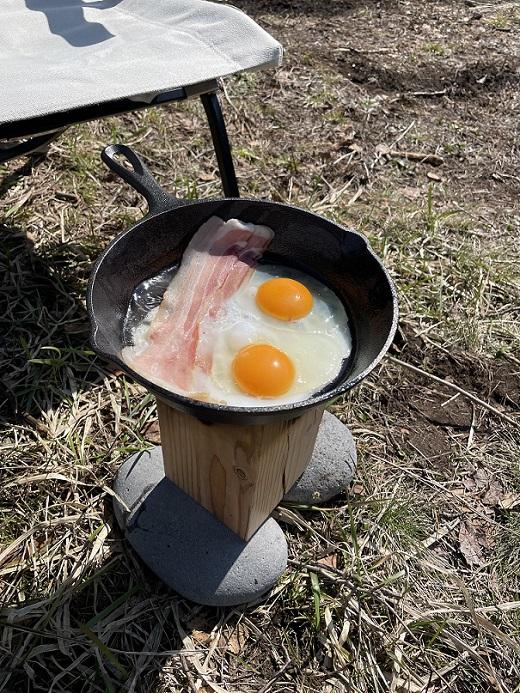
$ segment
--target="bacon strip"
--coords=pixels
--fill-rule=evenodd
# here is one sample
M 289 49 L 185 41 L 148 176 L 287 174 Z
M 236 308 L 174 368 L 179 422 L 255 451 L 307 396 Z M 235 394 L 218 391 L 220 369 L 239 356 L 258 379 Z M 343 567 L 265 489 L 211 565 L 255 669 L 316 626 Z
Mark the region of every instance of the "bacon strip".
M 225 222 L 217 217 L 211 217 L 194 235 L 184 253 L 180 267 L 167 289 L 147 334 L 147 347 L 138 353 L 132 348 L 126 350 L 126 359 L 132 367 L 151 379 L 157 379 L 188 392 L 192 384 L 192 372 L 196 366 L 208 374 L 212 365 L 212 353 L 206 339 L 204 351 L 199 346 L 199 331 L 211 329 L 211 325 L 218 316 L 226 300 L 232 296 L 249 277 L 259 257 L 272 240 L 273 231 L 266 227 L 243 223 L 234 219 Z

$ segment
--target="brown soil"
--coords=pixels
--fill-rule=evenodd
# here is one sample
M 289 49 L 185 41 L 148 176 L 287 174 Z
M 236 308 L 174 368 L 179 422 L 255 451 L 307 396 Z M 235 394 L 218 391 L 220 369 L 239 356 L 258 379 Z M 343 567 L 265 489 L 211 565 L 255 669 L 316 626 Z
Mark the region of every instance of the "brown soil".
M 415 120 L 418 128 L 399 144 L 402 149 L 414 138 L 430 141 L 447 160 L 450 178 L 450 196 L 456 195 L 464 203 L 470 190 L 486 187 L 486 197 L 497 202 L 497 196 L 507 204 L 514 205 L 518 190 L 520 167 L 517 130 L 515 126 L 520 78 L 520 51 L 514 39 L 518 28 L 518 17 L 515 13 L 509 21 L 490 13 L 487 5 L 483 12 L 473 3 L 453 2 L 449 0 L 423 3 L 407 0 L 401 2 L 364 0 L 357 2 L 280 2 L 239 0 L 236 5 L 250 12 L 283 43 L 286 53 L 285 69 L 291 70 L 295 61 L 304 60 L 310 67 L 309 79 L 320 80 L 325 71 L 347 80 L 341 101 L 349 126 L 356 131 L 356 140 L 365 150 L 375 147 Z M 360 92 L 366 98 L 376 98 L 378 102 L 369 117 L 359 105 Z

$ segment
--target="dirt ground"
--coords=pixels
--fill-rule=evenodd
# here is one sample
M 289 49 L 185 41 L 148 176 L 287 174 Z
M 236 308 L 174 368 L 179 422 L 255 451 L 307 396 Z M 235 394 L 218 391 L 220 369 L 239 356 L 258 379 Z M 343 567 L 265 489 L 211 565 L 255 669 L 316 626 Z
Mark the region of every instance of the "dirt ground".
M 141 153 L 166 189 L 191 198 L 219 195 L 219 182 L 202 108 L 194 101 L 75 127 L 54 145 L 45 159 L 0 166 L 0 348 L 2 420 L 0 514 L 0 691 L 113 691 L 273 693 L 294 692 L 512 693 L 520 690 L 520 300 L 519 207 L 520 3 L 467 0 L 234 1 L 285 45 L 282 68 L 227 79 L 222 97 L 243 195 L 280 200 L 316 211 L 364 233 L 396 281 L 401 309 L 400 330 L 386 360 L 362 385 L 330 408 L 352 430 L 358 446 L 358 469 L 352 488 L 325 507 L 280 506 L 276 512 L 289 541 L 290 568 L 265 602 L 230 611 L 198 607 L 168 592 L 130 551 L 112 517 L 110 484 L 119 465 L 132 452 L 158 441 L 155 404 L 141 388 L 113 371 L 90 352 L 84 297 L 91 263 L 111 239 L 145 212 L 143 200 L 106 170 L 98 159 L 101 147 L 115 140 L 129 143 Z

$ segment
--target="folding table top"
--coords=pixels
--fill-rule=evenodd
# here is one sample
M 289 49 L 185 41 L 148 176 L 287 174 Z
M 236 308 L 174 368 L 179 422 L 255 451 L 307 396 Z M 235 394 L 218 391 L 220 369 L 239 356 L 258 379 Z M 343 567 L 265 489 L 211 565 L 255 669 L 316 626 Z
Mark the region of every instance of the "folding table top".
M 65 111 L 85 106 L 145 95 L 153 96 L 159 93 L 196 84 L 242 71 L 279 65 L 283 53 L 280 44 L 245 14 L 230 6 L 202 0 L 0 0 L 0 123 L 9 123 Z

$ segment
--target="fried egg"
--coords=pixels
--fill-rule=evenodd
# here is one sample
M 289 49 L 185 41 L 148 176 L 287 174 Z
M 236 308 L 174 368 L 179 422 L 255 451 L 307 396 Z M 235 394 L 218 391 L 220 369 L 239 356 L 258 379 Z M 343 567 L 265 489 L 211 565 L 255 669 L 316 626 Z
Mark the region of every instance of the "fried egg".
M 199 342 L 203 352 L 205 348 L 212 351 L 212 367 L 209 375 L 195 369 L 194 383 L 196 392 L 207 392 L 211 400 L 239 407 L 266 407 L 303 401 L 335 379 L 351 352 L 352 344 L 347 315 L 341 302 L 334 292 L 313 277 L 288 267 L 260 265 L 248 281 L 225 304 L 217 319 L 205 321 L 200 325 Z

